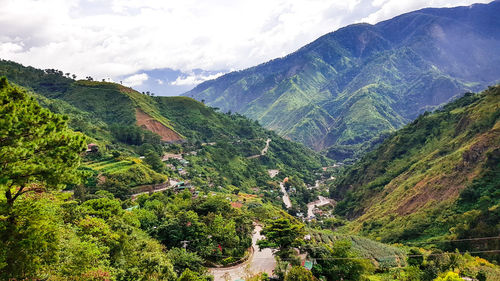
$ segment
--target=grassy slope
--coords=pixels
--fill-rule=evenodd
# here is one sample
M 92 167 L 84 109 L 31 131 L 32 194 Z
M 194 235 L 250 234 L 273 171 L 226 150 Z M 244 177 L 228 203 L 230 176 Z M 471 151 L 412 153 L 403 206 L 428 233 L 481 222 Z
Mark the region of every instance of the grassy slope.
M 51 99 L 36 93 L 30 91 L 30 95 L 34 96 L 41 105 L 56 113 L 62 114 L 69 117 L 69 125 L 73 130 L 82 132 L 89 136 L 88 142 L 97 143 L 102 151 L 106 146 L 113 145 L 115 142 L 113 137 L 109 130 L 109 125 L 97 117 L 91 112 L 82 110 L 75 107 L 63 100 L 57 99 Z M 88 159 L 83 164 L 84 169 L 91 169 L 96 174 L 114 177 L 127 178 L 128 182 L 124 184 L 130 187 L 148 184 L 157 183 L 165 181 L 167 177 L 154 171 L 141 160 L 133 156 L 120 159 L 102 159 L 95 161 Z M 128 154 L 133 153 L 133 149 L 123 143 L 114 148 L 124 151 Z
M 499 181 L 500 121 L 500 86 L 495 86 L 480 94 L 469 94 L 447 105 L 442 109 L 430 114 L 425 114 L 387 139 L 376 149 L 347 171 L 345 176 L 331 188 L 332 195 L 343 200 L 336 206 L 336 212 L 355 220 L 349 225 L 349 230 L 387 241 L 416 240 L 436 237 L 442 235 L 461 236 L 455 228 L 460 223 L 470 224 L 470 228 L 474 227 L 474 220 L 488 213 L 490 217 L 497 210 L 500 198 L 497 191 Z M 485 213 L 469 213 L 473 218 L 468 222 L 461 214 L 486 207 Z M 488 202 L 484 204 L 478 204 L 480 197 L 488 195 Z M 479 193 L 473 197 L 464 194 L 464 189 Z M 493 230 L 498 222 L 493 219 Z M 475 182 L 482 181 L 479 188 Z
M 371 240 L 370 239 L 354 235 L 348 235 L 335 233 L 329 230 L 315 230 L 309 229 L 308 232 L 311 236 L 311 245 L 314 246 L 320 243 L 330 244 L 338 240 L 347 240 L 351 242 L 353 250 L 361 257 L 370 259 L 378 268 L 403 267 L 406 266 L 406 254 L 402 249 Z
M 103 147 L 111 144 L 112 149 L 117 149 L 133 155 L 134 148 L 116 141 L 108 129 L 115 124 L 127 126 L 135 124 L 135 109 L 139 108 L 159 122 L 183 136 L 190 142 L 217 142 L 217 146 L 203 148 L 211 157 L 211 168 L 216 170 L 209 175 L 226 178 L 224 182 L 233 184 L 245 182 L 245 186 L 249 187 L 256 184 L 256 178 L 268 179 L 266 168 L 279 168 L 291 175 L 299 174 L 307 180 L 312 181 L 314 170 L 319 169 L 324 159 L 303 146 L 285 140 L 243 116 L 222 114 L 190 98 L 182 97 L 151 97 L 114 83 L 81 80 L 77 81 L 64 77 L 60 71 L 45 71 L 21 65 L 10 61 L 0 61 L 0 75 L 4 75 L 13 82 L 39 93 L 37 97 L 40 102 L 54 111 L 69 115 L 71 128 L 82 131 Z M 248 156 L 258 154 L 263 147 L 266 138 L 272 138 L 270 151 L 267 156 L 251 160 Z M 191 159 L 200 165 L 201 170 L 209 167 L 199 159 Z M 232 173 L 236 171 L 246 175 L 235 177 Z

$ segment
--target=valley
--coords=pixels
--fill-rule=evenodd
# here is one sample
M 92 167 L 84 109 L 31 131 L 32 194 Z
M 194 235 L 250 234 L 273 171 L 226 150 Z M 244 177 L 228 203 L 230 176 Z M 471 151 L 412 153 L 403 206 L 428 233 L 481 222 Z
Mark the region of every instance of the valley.
M 180 96 L 163 96 L 136 90 L 125 81 L 82 79 L 57 69 L 41 69 L 0 58 L 0 280 L 39 280 L 298 281 L 334 280 L 369 281 L 500 281 L 500 67 L 500 0 L 466 7 L 420 9 L 374 24 L 356 23 L 328 33 L 288 55 L 249 68 L 203 78 L 201 69 L 172 81 L 158 79 L 155 83 L 170 83 L 169 87 L 195 80 L 197 86 Z M 138 74 L 137 79 L 149 79 Z

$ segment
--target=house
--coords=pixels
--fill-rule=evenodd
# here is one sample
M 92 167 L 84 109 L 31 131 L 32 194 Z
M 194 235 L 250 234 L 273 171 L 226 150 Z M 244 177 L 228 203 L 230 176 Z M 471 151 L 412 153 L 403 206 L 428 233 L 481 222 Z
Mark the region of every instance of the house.
M 303 264 L 304 268 L 306 268 L 307 270 L 311 270 L 313 266 L 313 262 L 309 260 L 305 260 L 307 261 L 304 261 L 304 266 Z
M 134 206 L 127 208 L 126 211 L 131 211 L 139 207 L 139 205 L 134 205 Z
M 234 208 L 239 208 L 243 207 L 243 204 L 241 202 L 237 201 L 238 202 L 231 202 L 231 206 Z
M 99 149 L 98 145 L 94 143 L 91 143 L 87 145 L 87 149 L 86 152 L 91 152 L 93 153 L 98 152 Z
M 167 153 L 163 155 L 162 160 L 162 161 L 166 161 L 170 159 L 184 160 L 183 159 L 183 158 L 181 154 L 177 154 Z

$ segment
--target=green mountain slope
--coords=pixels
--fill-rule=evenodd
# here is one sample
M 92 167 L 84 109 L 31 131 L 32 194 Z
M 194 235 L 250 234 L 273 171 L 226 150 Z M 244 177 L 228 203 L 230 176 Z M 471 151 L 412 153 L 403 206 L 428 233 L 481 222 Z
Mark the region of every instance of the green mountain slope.
M 496 85 L 479 94 L 468 94 L 433 113 L 425 113 L 410 124 L 390 136 L 375 150 L 364 157 L 360 162 L 349 168 L 344 176 L 330 188 L 331 195 L 341 200 L 336 207 L 336 213 L 348 217 L 354 221 L 347 227 L 352 231 L 388 242 L 434 239 L 461 239 L 473 237 L 498 236 L 500 225 L 500 86 Z M 498 248 L 500 244 L 495 240 L 484 240 L 477 244 L 473 241 L 441 246 L 442 247 L 471 249 L 470 244 L 482 248 Z
M 95 159 L 88 159 L 87 165 L 94 176 L 93 191 L 100 175 L 115 179 L 123 186 L 130 188 L 140 185 L 161 183 L 168 176 L 179 177 L 178 171 L 164 171 L 162 175 L 154 171 L 139 158 L 149 149 L 153 148 L 160 158 L 165 153 L 186 153 L 185 158 L 190 161 L 189 165 L 182 168 L 188 172 L 182 178 L 191 180 L 204 189 L 225 188 L 229 191 L 237 188 L 249 192 L 267 188 L 270 180 L 267 169 L 280 169 L 284 176 L 297 176 L 310 183 L 314 183 L 316 170 L 329 162 L 305 147 L 282 138 L 240 114 L 223 114 L 188 97 L 152 97 L 114 83 L 81 80 L 75 81 L 64 76 L 62 72 L 54 70 L 40 70 L 8 61 L 0 61 L 0 75 L 6 76 L 10 81 L 33 91 L 31 94 L 44 106 L 57 113 L 68 115 L 70 120 L 69 124 L 72 129 L 83 132 L 99 145 L 102 156 Z M 259 157 L 250 157 L 260 154 L 266 143 L 266 139 L 270 139 L 268 153 Z M 159 139 L 164 141 L 162 145 Z
M 458 95 L 468 91 L 483 89 L 499 80 L 500 40 L 498 33 L 500 26 L 497 15 L 500 11 L 500 2 L 493 2 L 486 5 L 445 9 L 425 9 L 402 15 L 376 25 L 362 24 L 351 25 L 323 36 L 290 55 L 244 70 L 230 73 L 211 81 L 205 82 L 184 94 L 226 111 L 238 112 L 258 121 L 266 127 L 275 131 L 280 135 L 303 143 L 316 150 L 327 149 L 328 156 L 339 160 L 356 157 L 373 144 L 381 133 L 394 131 L 426 111 L 447 102 Z

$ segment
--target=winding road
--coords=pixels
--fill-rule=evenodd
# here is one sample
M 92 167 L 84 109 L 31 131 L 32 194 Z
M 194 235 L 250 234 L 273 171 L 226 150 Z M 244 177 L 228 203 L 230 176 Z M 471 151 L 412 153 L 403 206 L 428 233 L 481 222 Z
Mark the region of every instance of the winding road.
M 247 157 L 249 159 L 257 158 L 261 156 L 263 156 L 267 153 L 269 146 L 269 142 L 270 144 L 271 140 L 269 137 L 266 141 L 266 145 L 265 146 L 262 150 L 260 154 L 255 155 Z
M 269 146 L 270 141 L 271 143 L 271 139 L 269 138 L 266 140 L 266 144 L 264 148 L 261 152 L 261 155 L 265 155 L 267 153 Z
M 220 281 L 242 279 L 246 279 L 251 276 L 261 272 L 265 272 L 272 276 L 276 263 L 271 249 L 264 249 L 260 251 L 259 250 L 256 242 L 264 237 L 259 234 L 262 229 L 261 225 L 256 225 L 254 231 L 252 238 L 252 245 L 253 251 L 249 259 L 241 264 L 225 268 L 209 268 L 209 272 L 214 276 L 214 281 Z
M 287 208 L 291 208 L 292 206 L 292 204 L 288 194 L 284 186 L 284 183 L 282 182 L 280 182 L 280 187 L 281 191 L 283 194 L 282 198 L 284 203 Z

